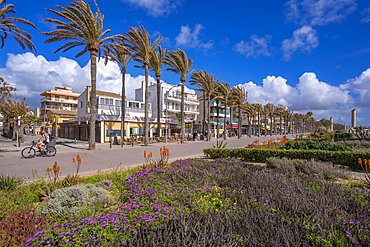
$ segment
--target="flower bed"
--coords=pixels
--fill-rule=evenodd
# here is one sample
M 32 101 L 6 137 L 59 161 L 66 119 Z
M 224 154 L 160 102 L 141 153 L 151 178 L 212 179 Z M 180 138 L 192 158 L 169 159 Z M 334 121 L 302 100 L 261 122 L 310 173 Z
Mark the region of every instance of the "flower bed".
M 121 204 L 117 207 L 99 215 L 75 218 L 64 224 L 55 224 L 44 230 L 37 233 L 27 241 L 26 246 L 189 246 L 197 245 L 222 246 L 277 246 L 296 245 L 307 246 L 324 245 L 331 246 L 370 245 L 369 204 L 369 193 L 360 188 L 348 187 L 344 189 L 337 184 L 325 182 L 313 177 L 282 172 L 277 169 L 265 169 L 255 166 L 244 167 L 240 161 L 220 159 L 213 161 L 208 161 L 197 159 L 178 160 L 167 168 L 155 168 L 137 172 L 126 179 L 121 186 Z

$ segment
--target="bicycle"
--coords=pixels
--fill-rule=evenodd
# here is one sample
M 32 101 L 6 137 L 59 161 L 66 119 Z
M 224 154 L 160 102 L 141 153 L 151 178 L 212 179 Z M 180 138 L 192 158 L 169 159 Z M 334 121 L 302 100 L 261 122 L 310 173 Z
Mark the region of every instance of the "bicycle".
M 21 151 L 21 155 L 25 158 L 33 158 L 35 155 L 37 151 L 46 156 L 49 157 L 55 156 L 56 152 L 56 151 L 55 147 L 51 146 L 50 146 L 47 144 L 46 143 L 45 150 L 44 152 L 42 149 L 40 149 L 36 150 L 36 142 L 34 141 L 32 141 L 32 143 L 31 147 L 25 148 Z

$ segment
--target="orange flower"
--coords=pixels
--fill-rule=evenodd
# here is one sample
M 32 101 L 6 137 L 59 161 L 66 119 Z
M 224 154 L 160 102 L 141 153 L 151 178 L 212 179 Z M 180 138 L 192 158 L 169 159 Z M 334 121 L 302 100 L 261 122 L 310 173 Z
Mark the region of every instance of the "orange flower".
M 362 164 L 362 162 L 361 158 L 358 158 L 358 163 L 361 164 Z
M 146 157 L 146 149 L 144 152 L 144 157 Z
M 75 164 L 75 158 L 72 159 Z
M 78 162 L 78 164 L 81 164 L 81 159 L 79 159 Z
M 78 154 L 77 156 L 77 160 L 80 160 L 80 156 Z
M 366 159 L 364 159 L 364 164 L 367 164 L 368 162 L 368 160 Z

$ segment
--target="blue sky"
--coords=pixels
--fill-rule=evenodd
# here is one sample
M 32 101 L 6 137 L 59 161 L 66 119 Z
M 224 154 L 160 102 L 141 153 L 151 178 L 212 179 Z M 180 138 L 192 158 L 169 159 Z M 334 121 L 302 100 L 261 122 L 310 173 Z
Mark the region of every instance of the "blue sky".
M 316 119 L 334 117 L 335 122 L 350 124 L 350 110 L 356 108 L 358 113 L 358 124 L 368 125 L 370 115 L 368 107 L 370 101 L 368 94 L 370 87 L 370 2 L 365 1 L 347 0 L 231 1 L 149 0 L 97 0 L 101 12 L 105 15 L 104 26 L 111 29 L 111 34 L 123 33 L 132 26 L 143 25 L 153 38 L 163 34 L 162 46 L 171 50 L 182 48 L 194 62 L 193 68 L 205 70 L 233 86 L 242 85 L 248 92 L 249 103 L 264 103 L 285 104 L 292 110 L 303 113 L 312 110 Z M 26 96 L 31 108 L 39 107 L 40 93 L 55 86 L 66 85 L 72 86 L 76 92 L 81 92 L 85 86 L 89 84 L 89 58 L 87 54 L 78 59 L 74 57 L 82 48 L 76 48 L 64 53 L 53 52 L 64 43 L 52 44 L 44 44 L 45 37 L 29 27 L 20 25 L 32 34 L 37 50 L 37 54 L 22 49 L 9 37 L 4 47 L 0 52 L 0 73 L 9 82 L 18 87 L 18 95 Z M 38 0 L 29 5 L 19 0 L 6 2 L 14 4 L 17 11 L 16 16 L 30 20 L 42 31 L 49 31 L 53 29 L 51 25 L 43 22 L 44 18 L 55 17 L 44 8 L 56 9 L 55 4 L 66 6 L 70 1 L 52 1 Z M 117 65 L 112 64 L 106 66 L 99 63 L 97 89 L 119 92 L 121 80 Z M 133 62 L 128 66 L 128 86 L 127 97 L 133 99 L 133 91 L 142 80 L 143 70 L 132 67 L 137 63 Z M 166 71 L 162 76 L 163 80 L 170 83 L 178 83 L 179 76 Z M 95 10 L 93 0 L 86 0 Z

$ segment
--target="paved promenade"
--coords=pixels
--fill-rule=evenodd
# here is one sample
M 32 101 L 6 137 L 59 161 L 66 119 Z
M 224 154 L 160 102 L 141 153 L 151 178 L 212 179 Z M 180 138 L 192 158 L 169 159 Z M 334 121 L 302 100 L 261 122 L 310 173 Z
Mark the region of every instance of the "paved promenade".
M 130 145 L 126 145 L 122 148 L 118 145 L 113 145 L 111 149 L 109 144 L 96 144 L 97 150 L 92 151 L 87 149 L 88 145 L 86 141 L 77 141 L 61 138 L 56 142 L 57 154 L 53 157 L 46 157 L 37 152 L 35 158 L 26 159 L 21 156 L 21 150 L 26 147 L 31 145 L 31 141 L 37 139 L 38 136 L 25 135 L 25 143 L 21 143 L 21 147 L 17 148 L 15 142 L 0 136 L 0 173 L 15 176 L 27 177 L 33 180 L 33 174 L 36 173 L 40 176 L 45 176 L 45 171 L 47 167 L 52 167 L 56 160 L 60 168 L 62 176 L 77 171 L 72 161 L 72 158 L 80 155 L 82 162 L 80 170 L 80 175 L 88 175 L 107 170 L 120 166 L 125 167 L 134 166 L 143 164 L 144 160 L 143 154 L 145 149 L 147 153 L 153 152 L 153 160 L 159 159 L 159 149 L 165 145 L 165 143 L 160 143 L 150 144 L 149 146 L 137 145 L 133 147 Z M 182 144 L 175 142 L 169 142 L 166 146 L 169 150 L 171 155 L 169 160 L 174 160 L 182 158 L 203 157 L 203 148 L 211 148 L 213 143 L 216 139 L 213 138 L 211 142 L 201 141 L 189 141 Z M 271 136 L 263 137 L 255 137 L 249 138 L 246 136 L 242 136 L 241 140 L 236 137 L 228 138 L 227 143 L 227 148 L 235 148 L 244 147 L 256 140 L 260 142 L 269 140 Z M 283 136 L 272 136 L 272 138 L 279 138 Z M 287 138 L 294 138 L 291 134 Z
M 122 148 L 118 145 L 113 145 L 111 149 L 109 144 L 102 144 L 98 143 L 96 146 L 97 150 L 92 151 L 87 149 L 88 145 L 86 141 L 79 141 L 75 142 L 74 140 L 60 138 L 56 144 L 57 154 L 53 157 L 46 157 L 37 152 L 35 158 L 26 159 L 21 156 L 21 150 L 26 147 L 31 145 L 31 141 L 37 139 L 38 136 L 25 135 L 25 143 L 22 143 L 20 148 L 16 147 L 16 142 L 12 141 L 0 136 L 0 173 L 25 177 L 32 179 L 34 171 L 40 176 L 44 176 L 47 167 L 51 167 L 56 160 L 61 169 L 62 176 L 77 171 L 71 159 L 79 154 L 82 161 L 80 171 L 81 174 L 87 173 L 91 174 L 100 170 L 105 170 L 120 166 L 126 167 L 127 166 L 141 165 L 144 161 L 143 154 L 145 149 L 147 153 L 153 152 L 153 159 L 159 159 L 159 149 L 165 145 L 165 143 L 160 143 L 150 144 L 149 146 L 137 145 L 133 147 L 130 145 L 126 145 Z M 175 142 L 169 142 L 166 146 L 169 150 L 171 155 L 169 159 L 174 160 L 182 158 L 199 157 L 203 157 L 203 148 L 212 148 L 212 143 L 217 140 L 213 138 L 211 142 L 201 141 L 189 141 L 182 144 Z M 250 138 L 243 136 L 240 140 L 235 137 L 227 139 L 227 147 L 232 148 L 243 147 L 257 139 L 261 142 L 266 141 L 272 137 L 254 137 Z M 282 136 L 274 136 L 272 138 L 280 137 Z

